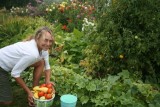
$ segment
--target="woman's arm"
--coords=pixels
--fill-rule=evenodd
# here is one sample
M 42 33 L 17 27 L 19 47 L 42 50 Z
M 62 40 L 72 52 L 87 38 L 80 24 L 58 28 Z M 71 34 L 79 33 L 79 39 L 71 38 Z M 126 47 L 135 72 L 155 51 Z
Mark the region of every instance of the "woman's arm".
M 30 106 L 33 106 L 34 104 L 33 97 L 33 93 L 31 91 L 27 86 L 21 77 L 17 77 L 16 79 L 15 77 L 16 82 L 27 92 L 28 96 L 28 101 Z
M 33 93 L 31 91 L 20 76 L 20 75 L 24 70 L 25 69 L 33 63 L 34 63 L 35 59 L 35 57 L 33 56 L 25 56 L 21 58 L 16 64 L 13 68 L 11 72 L 11 76 L 15 78 L 16 82 L 25 90 L 28 95 L 28 102 L 30 106 L 33 106 L 34 105 L 33 98 Z
M 46 83 L 50 83 L 51 72 L 50 68 L 49 70 L 45 70 L 45 81 Z
M 50 65 L 49 62 L 49 55 L 48 51 L 43 51 L 43 55 L 42 53 L 45 63 L 45 72 L 44 70 L 45 74 L 45 81 L 46 83 L 50 83 L 51 71 Z

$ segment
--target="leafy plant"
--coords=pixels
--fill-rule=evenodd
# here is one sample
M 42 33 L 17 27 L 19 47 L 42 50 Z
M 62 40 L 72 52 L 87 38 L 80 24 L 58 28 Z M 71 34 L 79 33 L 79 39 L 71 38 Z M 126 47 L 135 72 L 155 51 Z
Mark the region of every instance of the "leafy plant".
M 148 84 L 144 84 L 144 83 L 138 80 L 133 80 L 130 76 L 129 72 L 125 70 L 117 75 L 113 76 L 112 75 L 108 75 L 108 77 L 103 79 L 93 79 L 83 74 L 80 75 L 74 72 L 81 69 L 75 69 L 75 70 L 60 66 L 56 65 L 55 65 L 51 67 L 53 68 L 53 70 L 52 79 L 56 82 L 56 86 L 57 94 L 60 96 L 69 93 L 77 96 L 78 98 L 77 107 L 89 107 L 87 106 L 94 107 L 99 107 L 110 106 L 108 107 L 117 106 L 122 107 L 126 106 L 133 107 L 138 105 L 139 107 L 154 106 L 159 105 L 159 99 L 158 101 L 159 95 L 159 91 L 152 86 Z
M 96 77 L 100 75 L 101 76 L 109 74 L 107 73 L 116 74 L 123 69 L 127 69 L 131 72 L 136 72 L 143 75 L 142 79 L 154 82 L 158 82 L 159 75 L 154 74 L 158 74 L 159 62 L 159 42 L 159 31 L 158 26 L 160 22 L 159 19 L 159 5 L 158 1 L 142 0 L 140 2 L 136 0 L 129 1 L 123 0 L 115 0 L 108 5 L 105 1 L 101 1 L 99 5 L 101 5 L 99 9 L 99 17 L 97 17 L 97 21 L 98 25 L 97 31 L 91 33 L 88 37 L 87 47 L 85 53 L 86 57 L 84 62 L 89 65 L 87 65 L 87 71 Z M 150 80 L 145 77 L 152 75 L 150 79 Z M 155 78 L 158 80 L 156 81 L 151 78 Z
M 82 20 L 85 18 L 93 19 L 93 14 L 95 10 L 94 6 L 87 3 L 88 2 L 84 3 L 77 1 L 68 2 L 70 1 L 66 2 L 56 3 L 53 3 L 46 8 L 47 15 L 46 13 L 45 18 L 51 22 L 52 23 L 56 23 L 54 24 L 58 23 L 62 24 L 62 28 L 63 30 L 68 32 L 72 32 L 74 28 L 79 29 L 77 30 L 81 31 L 83 22 Z
M 58 58 L 56 58 L 60 61 L 58 62 L 65 65 L 66 64 L 79 63 L 81 59 L 82 60 L 84 56 L 82 54 L 82 50 L 83 50 L 85 46 L 86 48 L 86 43 L 85 41 L 83 32 L 78 31 L 80 30 L 74 29 L 72 33 L 63 32 L 59 27 L 61 26 L 57 27 L 59 28 L 55 28 L 55 38 L 56 42 L 54 48 L 53 48 L 51 53 L 55 54 Z
M 38 27 L 45 26 L 45 25 L 50 27 L 53 28 L 51 24 L 50 26 L 50 23 L 46 22 L 43 18 L 40 18 L 36 17 L 38 18 L 25 17 L 21 18 L 23 17 L 15 16 L 16 17 L 9 15 L 11 16 L 6 17 L 6 19 L 4 19 L 4 21 L 0 27 L 0 37 L 1 43 L 0 47 L 4 47 L 5 46 L 16 42 L 21 41 L 25 38 L 32 35 Z

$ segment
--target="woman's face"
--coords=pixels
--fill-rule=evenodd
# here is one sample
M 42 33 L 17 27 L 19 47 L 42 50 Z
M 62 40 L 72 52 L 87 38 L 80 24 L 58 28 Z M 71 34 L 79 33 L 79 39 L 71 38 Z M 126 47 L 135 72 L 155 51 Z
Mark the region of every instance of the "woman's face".
M 39 51 L 43 50 L 47 51 L 51 46 L 53 42 L 53 38 L 51 34 L 49 32 L 45 32 L 41 37 L 36 40 L 38 48 Z

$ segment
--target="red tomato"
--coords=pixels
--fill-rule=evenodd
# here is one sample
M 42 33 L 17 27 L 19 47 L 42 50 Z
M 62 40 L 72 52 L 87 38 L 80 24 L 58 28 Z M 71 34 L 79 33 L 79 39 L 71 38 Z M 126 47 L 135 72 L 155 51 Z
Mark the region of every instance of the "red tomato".
M 53 87 L 52 83 L 47 83 L 49 84 L 46 84 L 47 89 L 48 88 L 52 88 Z
M 39 98 L 40 97 L 44 96 L 45 93 L 43 91 L 39 91 L 38 94 Z
M 52 88 L 48 88 L 48 89 L 47 93 L 50 94 L 54 91 L 53 90 Z
M 46 87 L 46 84 L 41 84 L 39 87 L 41 88 L 42 87 Z
M 51 99 L 52 98 L 52 94 L 46 94 L 45 98 L 47 99 Z
M 44 96 L 46 99 L 46 95 L 47 95 L 45 92 Z

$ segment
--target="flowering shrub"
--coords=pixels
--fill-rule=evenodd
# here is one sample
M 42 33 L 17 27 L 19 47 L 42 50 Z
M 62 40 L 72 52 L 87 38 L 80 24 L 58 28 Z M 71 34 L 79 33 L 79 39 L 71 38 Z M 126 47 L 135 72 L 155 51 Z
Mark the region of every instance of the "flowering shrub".
M 12 7 L 10 10 L 12 15 L 27 16 L 42 16 L 50 22 L 55 24 L 62 24 L 61 29 L 68 32 L 72 32 L 74 28 L 75 28 L 81 31 L 82 27 L 83 19 L 86 18 L 90 20 L 94 20 L 95 19 L 93 15 L 93 14 L 95 11 L 95 9 L 93 5 L 91 5 L 87 2 L 83 3 L 76 0 L 72 1 L 64 2 L 53 2 L 49 4 L 46 3 L 48 2 L 43 1 L 43 2 L 40 0 L 40 2 L 36 1 L 36 5 L 34 7 L 34 5 L 30 3 L 26 5 L 27 6 L 22 8 L 20 7 Z
M 97 25 L 93 22 L 87 20 L 89 19 L 85 18 L 84 18 L 82 26 L 82 31 L 86 34 L 84 35 L 89 35 L 90 34 L 94 31 L 96 31 L 96 29 Z
M 29 12 L 27 8 L 16 7 L 12 7 L 10 10 L 11 14 L 14 15 L 24 16 L 29 14 Z
M 82 27 L 83 19 L 86 18 L 94 20 L 92 19 L 94 19 L 93 14 L 95 10 L 94 6 L 91 5 L 86 2 L 84 3 L 80 2 L 75 0 L 75 1 L 68 2 L 54 3 L 53 3 L 46 8 L 47 15 L 46 13 L 45 18 L 51 22 L 56 24 L 57 23 L 63 24 L 62 25 L 62 29 L 65 31 L 69 32 L 73 31 L 74 27 L 75 28 L 81 31 Z
M 45 2 L 47 1 L 39 0 L 33 0 L 33 1 L 28 3 L 26 6 L 22 7 L 12 7 L 10 10 L 10 11 L 12 15 L 25 16 L 34 16 L 32 17 L 37 16 L 41 16 L 45 15 L 45 11 L 44 11 L 46 7 L 47 4 Z

